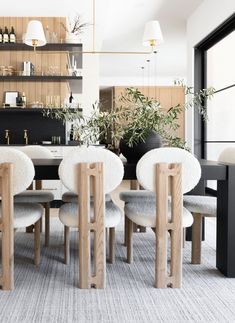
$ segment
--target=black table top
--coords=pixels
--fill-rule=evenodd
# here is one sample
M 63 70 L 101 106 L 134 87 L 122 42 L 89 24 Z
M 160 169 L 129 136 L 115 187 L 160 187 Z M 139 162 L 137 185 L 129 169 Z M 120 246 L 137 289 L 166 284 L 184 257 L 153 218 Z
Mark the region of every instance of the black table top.
M 33 163 L 35 167 L 35 179 L 58 179 L 58 167 L 62 160 L 61 158 L 55 158 L 51 159 L 33 159 Z M 227 176 L 227 166 L 216 161 L 212 161 L 201 159 L 199 161 L 201 165 L 202 170 L 202 174 L 201 178 L 207 180 L 225 180 Z M 124 179 L 136 179 L 136 174 L 135 170 L 136 168 L 136 164 L 129 164 L 124 161 Z

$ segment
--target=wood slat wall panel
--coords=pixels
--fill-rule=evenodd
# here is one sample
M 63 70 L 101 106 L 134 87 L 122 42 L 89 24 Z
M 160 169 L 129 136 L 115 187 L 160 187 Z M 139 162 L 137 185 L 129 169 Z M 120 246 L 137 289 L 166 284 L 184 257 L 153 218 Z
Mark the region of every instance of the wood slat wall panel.
M 184 105 L 185 99 L 184 87 L 176 86 L 152 86 L 148 87 L 142 86 L 133 86 L 139 89 L 143 94 L 156 99 L 161 103 L 161 107 L 165 110 L 167 110 L 174 106 L 178 104 Z M 124 93 L 126 86 L 117 86 L 115 87 L 110 87 L 109 89 L 101 90 L 100 93 L 100 99 L 104 98 L 104 102 L 103 111 L 110 111 L 110 101 Z M 186 113 L 182 112 L 179 118 L 178 123 L 180 126 L 178 130 L 177 129 L 177 134 L 180 138 L 185 139 L 185 114 Z M 110 96 L 110 100 L 107 99 L 108 91 Z M 127 86 L 130 87 L 132 86 Z
M 28 51 L 0 51 L 0 66 L 14 66 L 17 72 L 22 71 L 22 61 L 31 61 L 35 66 L 35 70 L 37 74 L 45 73 L 49 73 L 49 68 L 53 67 L 55 72 L 60 75 L 67 75 L 67 57 L 66 53 L 41 52 L 37 49 L 36 54 L 30 47 Z M 62 103 L 69 93 L 69 87 L 67 83 L 51 82 L 0 82 L 0 107 L 4 101 L 4 91 L 14 91 L 25 92 L 27 100 L 27 104 L 38 101 L 46 103 L 46 96 L 59 97 Z M 66 23 L 66 17 L 0 17 L 0 27 L 4 28 L 6 26 L 10 29 L 12 25 L 15 30 L 17 42 L 22 42 L 22 37 L 26 30 L 28 22 L 33 19 L 40 20 L 43 25 L 46 34 L 47 25 L 50 32 L 56 32 L 58 40 L 58 42 L 65 42 L 65 30 L 61 27 L 61 22 Z

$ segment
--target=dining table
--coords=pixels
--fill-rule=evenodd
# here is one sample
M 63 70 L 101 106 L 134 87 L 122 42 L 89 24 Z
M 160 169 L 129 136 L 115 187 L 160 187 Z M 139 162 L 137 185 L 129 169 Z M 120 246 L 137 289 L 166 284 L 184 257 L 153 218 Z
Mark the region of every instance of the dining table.
M 235 164 L 224 164 L 216 161 L 212 161 L 201 159 L 200 162 L 202 172 L 200 180 L 198 184 L 189 194 L 203 195 L 205 194 L 206 180 L 217 180 L 217 216 L 216 220 L 217 224 L 216 241 L 216 266 L 220 272 L 226 276 L 226 277 L 235 278 Z M 58 158 L 51 159 L 33 159 L 33 163 L 35 167 L 35 179 L 42 180 L 52 180 L 59 179 L 58 172 L 58 168 L 62 159 Z M 136 164 L 129 164 L 124 161 L 124 180 L 132 180 L 136 179 Z

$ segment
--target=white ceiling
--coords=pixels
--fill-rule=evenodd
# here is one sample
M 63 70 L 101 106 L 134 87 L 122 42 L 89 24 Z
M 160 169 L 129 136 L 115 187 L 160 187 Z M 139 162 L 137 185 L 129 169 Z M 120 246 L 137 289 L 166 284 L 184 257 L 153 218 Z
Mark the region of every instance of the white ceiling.
M 164 43 L 157 48 L 158 53 L 150 58 L 150 63 L 145 62 L 150 57 L 147 55 L 100 55 L 100 70 L 101 84 L 112 82 L 114 78 L 119 79 L 122 84 L 124 79 L 137 78 L 143 77 L 143 70 L 141 66 L 145 66 L 144 73 L 152 73 L 156 72 L 157 77 L 184 77 L 186 74 L 186 20 L 203 0 L 114 0 L 96 0 L 96 17 L 97 25 L 96 29 L 99 36 L 102 51 L 145 51 L 149 48 L 142 46 L 142 38 L 145 22 L 155 19 L 159 20 L 164 38 Z

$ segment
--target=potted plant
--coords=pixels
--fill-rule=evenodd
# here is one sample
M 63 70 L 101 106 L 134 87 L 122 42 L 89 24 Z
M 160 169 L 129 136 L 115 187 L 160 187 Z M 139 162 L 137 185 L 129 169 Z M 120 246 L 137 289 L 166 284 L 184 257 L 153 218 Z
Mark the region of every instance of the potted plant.
M 186 88 L 186 95 L 191 95 L 191 99 L 183 106 L 178 105 L 171 107 L 167 112 L 162 109 L 159 101 L 149 98 L 144 95 L 136 88 L 126 88 L 125 92 L 115 101 L 115 108 L 109 112 L 102 112 L 100 108 L 102 103 L 97 103 L 93 105 L 93 112 L 90 117 L 81 116 L 81 112 L 69 109 L 67 106 L 57 112 L 53 110 L 47 112 L 47 116 L 54 117 L 61 120 L 73 122 L 73 133 L 78 136 L 83 143 L 88 144 L 99 142 L 106 144 L 107 148 L 117 152 L 121 151 L 129 162 L 135 162 L 146 152 L 151 149 L 156 148 L 162 145 L 167 146 L 179 147 L 187 149 L 185 141 L 184 141 L 176 135 L 176 131 L 179 127 L 178 118 L 184 109 L 195 106 L 206 121 L 207 117 L 206 110 L 203 105 L 206 98 L 211 98 L 214 92 L 213 88 L 204 89 L 195 94 L 192 88 Z
M 77 43 L 81 42 L 80 37 L 80 36 L 83 32 L 83 31 L 91 24 L 82 22 L 81 16 L 79 14 L 75 14 L 75 15 L 72 19 L 70 16 L 67 20 L 67 24 L 61 23 L 62 26 L 66 32 L 66 40 L 65 38 L 66 43 Z

